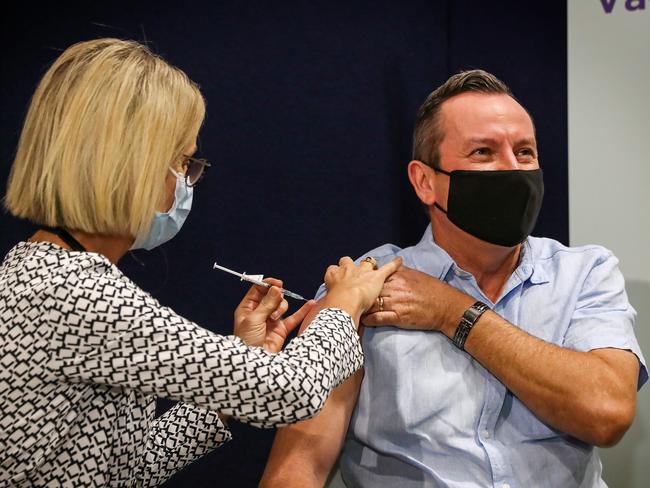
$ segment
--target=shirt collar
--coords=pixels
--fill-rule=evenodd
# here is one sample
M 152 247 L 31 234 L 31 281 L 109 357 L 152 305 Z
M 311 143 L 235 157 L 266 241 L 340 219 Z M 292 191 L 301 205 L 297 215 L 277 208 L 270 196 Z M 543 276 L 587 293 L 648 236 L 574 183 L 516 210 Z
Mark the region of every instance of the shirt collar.
M 437 278 L 443 280 L 451 268 L 455 263 L 445 250 L 438 246 L 433 239 L 433 234 L 431 228 L 431 223 L 426 228 L 422 237 L 418 244 L 411 248 L 406 259 L 412 267 Z
M 451 268 L 457 266 L 454 261 L 445 250 L 435 243 L 430 223 L 425 230 L 421 240 L 414 246 L 404 250 L 405 264 L 444 281 Z M 548 278 L 542 266 L 535 266 L 535 241 L 529 237 L 524 242 L 522 248 L 522 254 L 519 265 L 514 272 L 522 282 L 528 280 L 533 284 L 539 284 L 549 282 Z
M 548 275 L 545 271 L 544 267 L 540 265 L 537 261 L 538 256 L 536 256 L 537 252 L 536 245 L 537 241 L 533 238 L 529 237 L 524 242 L 522 248 L 522 255 L 519 265 L 515 271 L 523 281 L 529 280 L 533 284 L 541 284 L 549 281 Z

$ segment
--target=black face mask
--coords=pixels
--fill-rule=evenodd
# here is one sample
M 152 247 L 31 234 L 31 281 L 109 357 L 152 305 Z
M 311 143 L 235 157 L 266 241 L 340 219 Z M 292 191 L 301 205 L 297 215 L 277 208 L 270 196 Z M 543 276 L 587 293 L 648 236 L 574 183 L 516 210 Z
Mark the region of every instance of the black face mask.
M 533 230 L 541 207 L 544 191 L 543 178 L 541 169 L 531 170 L 457 170 L 450 172 L 438 169 L 433 170 L 450 176 L 450 181 L 446 211 L 437 202 L 433 204 L 446 214 L 451 222 L 464 231 L 484 241 L 503 246 L 512 247 L 522 242 Z

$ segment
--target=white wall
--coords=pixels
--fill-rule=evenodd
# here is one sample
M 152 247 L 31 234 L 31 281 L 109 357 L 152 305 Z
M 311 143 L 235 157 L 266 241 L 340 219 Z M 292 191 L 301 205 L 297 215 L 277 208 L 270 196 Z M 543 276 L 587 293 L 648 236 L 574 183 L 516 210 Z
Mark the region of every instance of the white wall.
M 631 302 L 638 312 L 635 330 L 646 358 L 650 357 L 650 21 L 650 2 L 639 0 L 568 0 L 569 187 L 570 245 L 593 243 L 601 244 L 612 250 L 619 259 Z M 614 448 L 601 450 L 605 479 L 611 487 L 647 487 L 650 479 L 650 384 L 639 392 L 636 421 L 622 442 Z

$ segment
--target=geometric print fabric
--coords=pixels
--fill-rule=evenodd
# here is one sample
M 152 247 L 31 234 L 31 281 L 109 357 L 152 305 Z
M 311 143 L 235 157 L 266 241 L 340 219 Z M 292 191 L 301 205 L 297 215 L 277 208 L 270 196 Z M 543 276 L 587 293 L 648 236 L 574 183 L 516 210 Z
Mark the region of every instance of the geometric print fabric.
M 247 347 L 238 337 L 217 335 L 180 316 L 139 288 L 105 257 L 95 253 L 71 252 L 48 242 L 21 242 L 8 253 L 0 268 L 0 488 L 11 486 L 155 486 L 199 457 L 231 439 L 231 433 L 218 417 L 217 411 L 257 427 L 281 426 L 316 415 L 332 390 L 363 365 L 363 354 L 351 316 L 339 309 L 323 309 L 304 332 L 279 353 L 273 355 L 260 348 Z M 154 418 L 156 396 L 180 401 L 160 418 Z

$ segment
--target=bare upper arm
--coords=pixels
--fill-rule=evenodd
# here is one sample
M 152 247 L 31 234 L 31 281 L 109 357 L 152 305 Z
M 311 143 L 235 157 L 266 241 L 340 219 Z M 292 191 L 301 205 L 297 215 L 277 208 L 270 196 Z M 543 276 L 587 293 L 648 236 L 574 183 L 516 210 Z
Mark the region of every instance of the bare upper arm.
M 289 488 L 294 487 L 322 487 L 341 450 L 350 419 L 358 394 L 364 371 L 360 370 L 333 391 L 319 414 L 310 419 L 279 429 L 275 438 L 260 485 L 264 488 L 277 487 Z

